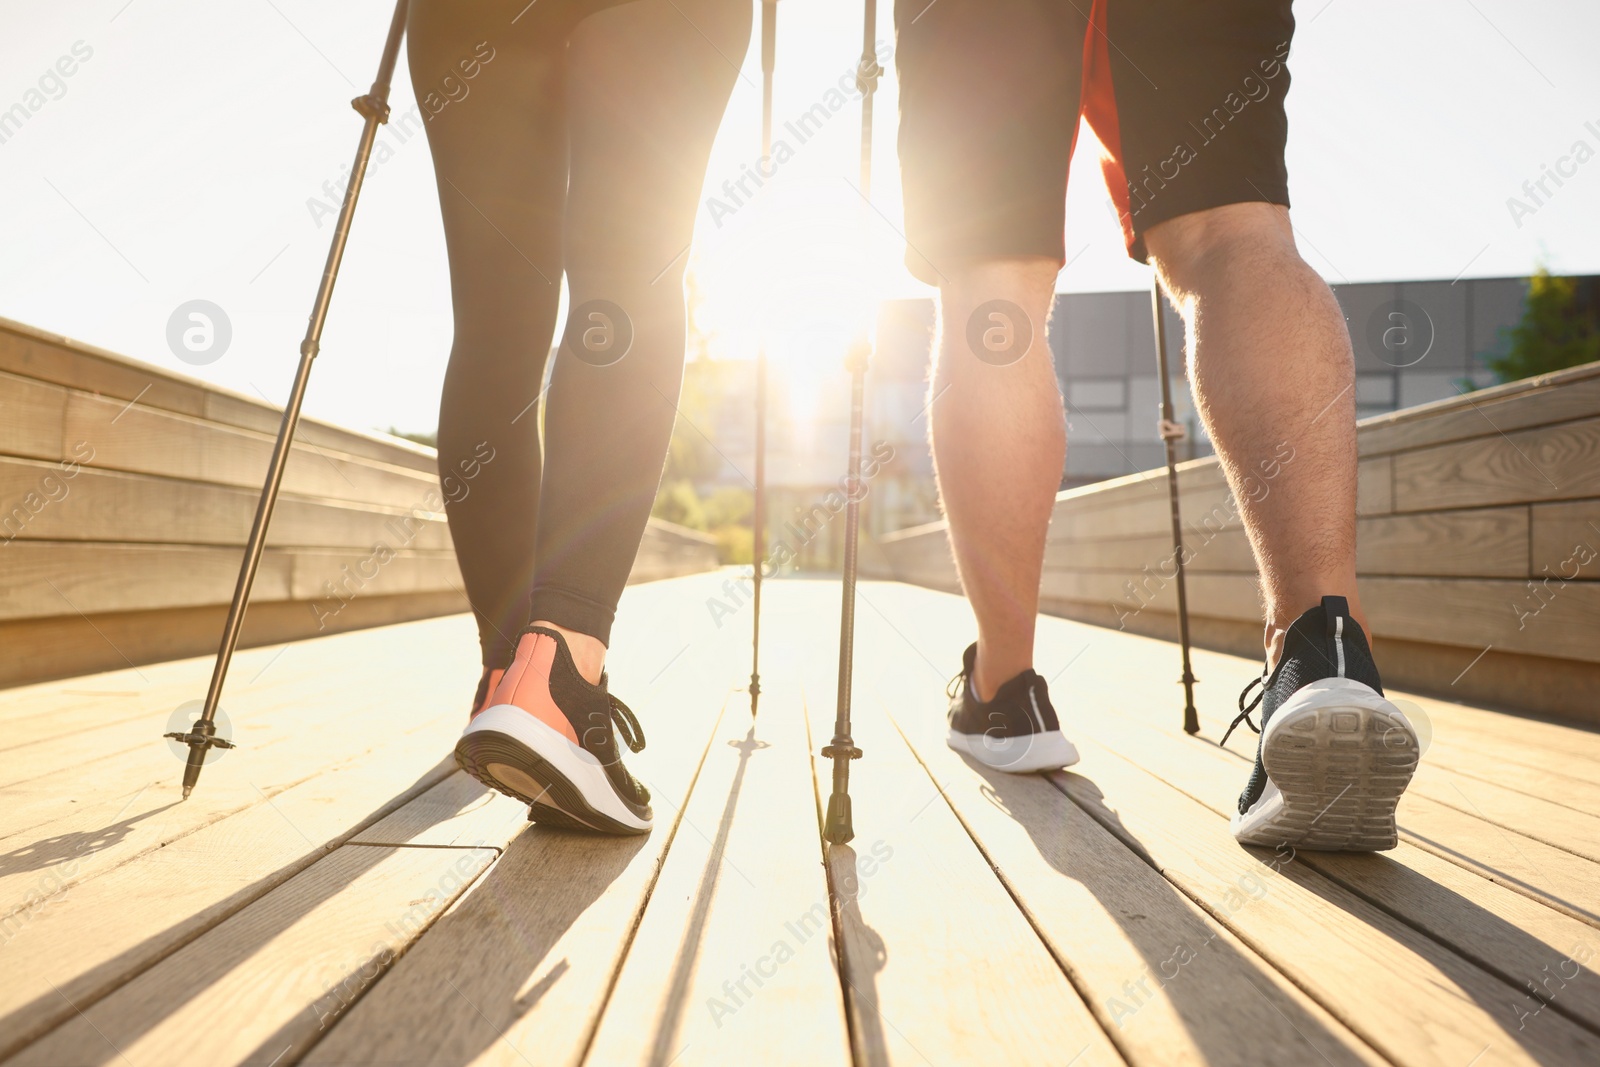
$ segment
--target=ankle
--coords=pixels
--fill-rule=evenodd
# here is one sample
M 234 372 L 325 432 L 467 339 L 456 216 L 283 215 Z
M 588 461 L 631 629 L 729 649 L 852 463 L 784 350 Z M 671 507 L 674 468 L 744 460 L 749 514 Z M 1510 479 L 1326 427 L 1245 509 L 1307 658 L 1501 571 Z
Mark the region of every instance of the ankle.
M 978 701 L 984 703 L 990 702 L 1004 684 L 1032 667 L 1031 656 L 1027 655 L 1006 654 L 1000 650 L 986 647 L 980 640 L 979 647 L 970 683 Z
M 548 628 L 561 634 L 565 640 L 572 659 L 581 676 L 591 685 L 598 685 L 605 669 L 606 645 L 593 636 L 575 631 L 546 620 L 534 620 L 533 625 Z
M 1288 631 L 1294 622 L 1307 610 L 1322 603 L 1319 594 L 1313 603 L 1297 611 L 1290 607 L 1281 607 L 1269 611 L 1264 630 L 1264 643 L 1266 663 L 1266 670 L 1270 673 L 1277 665 L 1282 656 Z M 1367 617 L 1351 582 L 1347 591 L 1330 594 L 1346 596 L 1350 617 L 1360 629 L 1369 651 L 1374 649 L 1375 641 L 1367 621 Z

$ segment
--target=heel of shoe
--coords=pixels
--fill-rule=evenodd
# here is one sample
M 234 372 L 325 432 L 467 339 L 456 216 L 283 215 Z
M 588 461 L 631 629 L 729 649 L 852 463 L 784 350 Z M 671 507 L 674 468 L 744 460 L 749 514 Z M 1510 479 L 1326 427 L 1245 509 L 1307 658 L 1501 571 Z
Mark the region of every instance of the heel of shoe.
M 1305 687 L 1273 717 L 1262 739 L 1262 761 L 1277 797 L 1240 820 L 1240 839 L 1249 843 L 1292 846 L 1321 850 L 1380 851 L 1397 845 L 1396 807 L 1418 765 L 1418 736 L 1399 709 L 1367 686 L 1341 678 Z

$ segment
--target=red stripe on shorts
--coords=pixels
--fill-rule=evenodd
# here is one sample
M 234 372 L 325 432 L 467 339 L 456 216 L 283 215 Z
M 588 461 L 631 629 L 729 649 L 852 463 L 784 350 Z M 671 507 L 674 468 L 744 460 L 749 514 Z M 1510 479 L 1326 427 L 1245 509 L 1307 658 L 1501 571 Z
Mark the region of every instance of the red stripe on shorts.
M 1101 168 L 1108 191 L 1117 210 L 1127 248 L 1131 251 L 1135 240 L 1113 83 L 1107 31 L 1107 0 L 1094 0 L 1084 42 L 1081 112 L 1102 145 Z

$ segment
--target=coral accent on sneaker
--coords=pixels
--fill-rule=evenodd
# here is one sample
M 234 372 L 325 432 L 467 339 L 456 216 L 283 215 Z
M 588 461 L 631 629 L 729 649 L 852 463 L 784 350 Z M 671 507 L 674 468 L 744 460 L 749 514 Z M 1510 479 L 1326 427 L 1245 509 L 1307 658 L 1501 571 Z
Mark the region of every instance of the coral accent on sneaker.
M 520 638 L 512 665 L 508 668 L 488 701 L 489 706 L 514 705 L 556 731 L 576 745 L 579 740 L 570 721 L 554 702 L 550 692 L 549 681 L 557 648 L 555 639 L 545 634 L 525 633 Z
M 485 709 L 491 705 L 494 693 L 506 672 L 504 668 L 494 668 L 487 671 L 488 677 L 487 685 L 484 686 L 482 699 L 471 711 L 469 718 L 474 718 Z

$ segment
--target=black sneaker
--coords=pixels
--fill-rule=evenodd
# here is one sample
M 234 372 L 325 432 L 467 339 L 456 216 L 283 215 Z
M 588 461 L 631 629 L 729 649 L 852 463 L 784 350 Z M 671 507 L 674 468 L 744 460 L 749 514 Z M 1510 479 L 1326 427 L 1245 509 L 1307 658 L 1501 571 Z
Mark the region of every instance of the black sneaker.
M 1397 846 L 1396 805 L 1418 765 L 1418 737 L 1403 713 L 1386 698 L 1365 635 L 1349 613 L 1346 598 L 1330 596 L 1295 620 L 1285 636 L 1283 653 L 1275 669 L 1250 683 L 1240 695 L 1240 712 L 1222 741 L 1243 721 L 1256 729 L 1249 716 L 1259 703 L 1262 720 L 1256 764 L 1231 823 L 1233 834 L 1241 843 L 1271 847 L 1286 845 L 1315 850 L 1377 851 Z M 1261 689 L 1247 707 L 1246 698 L 1257 685 Z
M 607 691 L 606 678 L 591 686 L 578 672 L 561 633 L 534 625 L 521 635 L 514 660 L 487 701 L 487 706 L 474 717 L 455 746 L 456 762 L 485 785 L 530 804 L 530 819 L 541 824 L 619 834 L 646 834 L 653 825 L 649 791 L 623 768 L 616 740 L 616 732 L 634 753 L 645 747 L 643 732 L 631 711 Z
M 977 700 L 972 681 L 977 648 L 974 642 L 964 653 L 962 671 L 952 680 L 946 692 L 950 695 L 948 747 L 992 768 L 1013 773 L 1024 773 L 1067 767 L 1080 758 L 1074 746 L 1061 733 L 1057 716 L 1049 698 L 1046 681 L 1030 667 L 1003 684 L 988 703 Z

